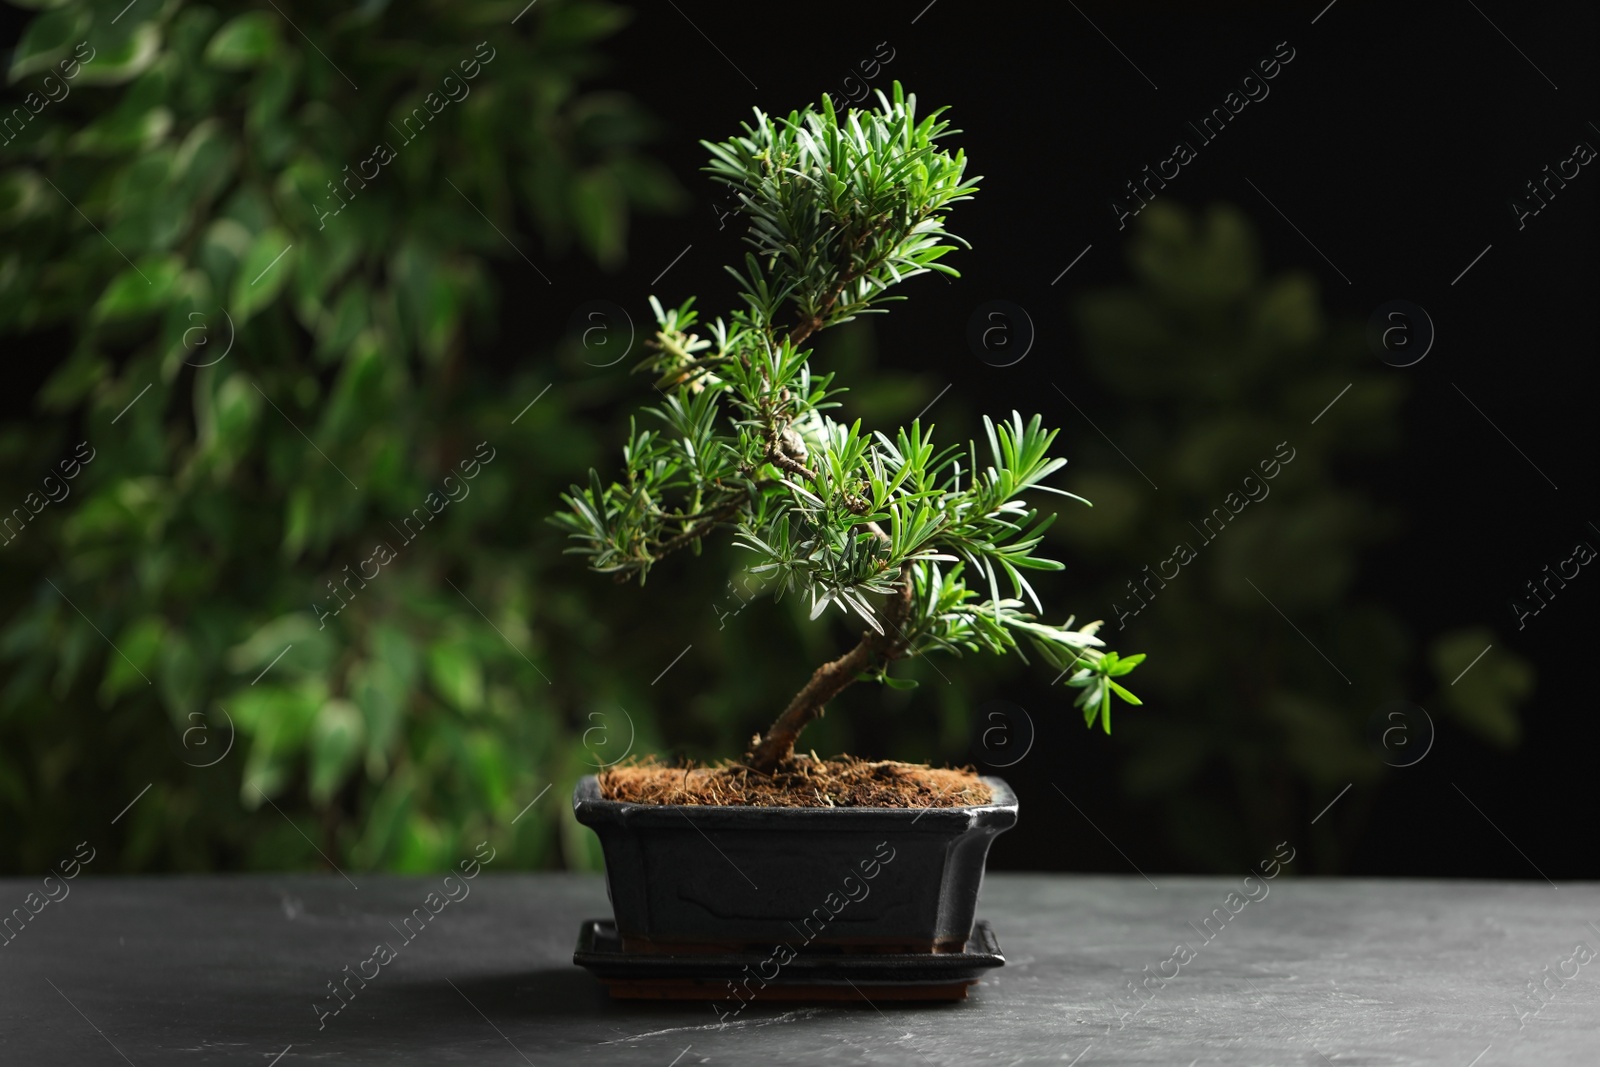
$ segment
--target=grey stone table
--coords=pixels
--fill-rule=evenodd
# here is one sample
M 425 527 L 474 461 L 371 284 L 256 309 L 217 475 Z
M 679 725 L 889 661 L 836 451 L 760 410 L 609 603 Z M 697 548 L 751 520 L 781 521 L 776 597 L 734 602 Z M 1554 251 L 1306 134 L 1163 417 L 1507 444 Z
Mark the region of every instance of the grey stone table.
M 934 1006 L 754 1004 L 725 1026 L 702 1004 L 614 1002 L 570 958 L 581 919 L 609 915 L 603 884 L 595 876 L 485 874 L 404 942 L 396 928 L 442 884 L 436 878 L 286 876 L 76 879 L 0 949 L 0 1065 L 235 1064 L 287 1067 L 302 1063 L 678 1065 L 897 1064 L 1432 1065 L 1600 1064 L 1600 895 L 1600 885 L 1577 884 L 1278 879 L 1244 897 L 1240 879 L 993 875 L 986 884 L 979 914 L 992 920 L 1008 960 L 961 1002 Z M 327 985 L 370 957 L 378 940 L 401 948 L 336 1016 Z M 0 880 L 0 904 L 8 910 L 41 889 L 39 879 Z

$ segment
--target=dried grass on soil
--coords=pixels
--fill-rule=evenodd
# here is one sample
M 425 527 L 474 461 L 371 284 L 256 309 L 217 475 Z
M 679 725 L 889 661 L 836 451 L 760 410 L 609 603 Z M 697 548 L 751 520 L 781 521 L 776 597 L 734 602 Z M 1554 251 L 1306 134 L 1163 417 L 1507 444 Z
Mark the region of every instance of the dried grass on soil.
M 824 759 L 799 755 L 769 778 L 738 764 L 726 763 L 708 767 L 669 767 L 650 759 L 613 766 L 598 775 L 601 794 L 604 799 L 643 804 L 679 804 L 725 806 L 922 808 L 989 804 L 992 793 L 971 768 L 949 769 L 889 761 L 869 761 L 847 756 Z

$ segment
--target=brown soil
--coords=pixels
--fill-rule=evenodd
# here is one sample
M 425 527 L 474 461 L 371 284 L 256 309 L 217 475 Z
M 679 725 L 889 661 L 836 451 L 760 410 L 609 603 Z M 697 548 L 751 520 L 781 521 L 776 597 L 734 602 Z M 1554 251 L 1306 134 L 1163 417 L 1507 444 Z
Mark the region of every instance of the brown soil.
M 992 792 L 971 768 L 950 769 L 888 761 L 869 761 L 847 756 L 824 759 L 799 755 L 772 776 L 764 776 L 741 765 L 728 763 L 710 767 L 671 767 L 649 760 L 612 766 L 598 776 L 602 798 L 633 803 L 731 806 L 924 808 L 989 804 Z

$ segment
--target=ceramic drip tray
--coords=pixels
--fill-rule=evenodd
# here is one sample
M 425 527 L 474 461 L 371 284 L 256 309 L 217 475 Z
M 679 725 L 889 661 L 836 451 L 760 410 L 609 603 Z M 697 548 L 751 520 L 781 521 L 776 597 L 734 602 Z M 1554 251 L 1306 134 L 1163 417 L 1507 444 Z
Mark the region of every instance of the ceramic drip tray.
M 977 920 L 963 951 L 939 953 L 810 953 L 778 945 L 764 952 L 693 953 L 679 955 L 625 951 L 612 919 L 584 921 L 580 929 L 573 962 L 593 973 L 616 999 L 721 1000 L 733 1012 L 749 1001 L 886 1000 L 960 1000 L 986 969 L 1002 966 L 1005 960 L 988 921 Z

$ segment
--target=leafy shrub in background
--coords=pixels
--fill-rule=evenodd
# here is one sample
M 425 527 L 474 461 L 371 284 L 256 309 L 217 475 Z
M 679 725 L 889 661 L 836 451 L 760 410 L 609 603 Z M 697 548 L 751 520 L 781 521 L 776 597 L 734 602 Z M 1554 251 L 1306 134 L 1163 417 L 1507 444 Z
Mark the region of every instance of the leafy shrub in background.
M 1088 605 L 1106 618 L 1105 636 L 1136 643 L 1153 654 L 1140 686 L 1152 713 L 1126 719 L 1124 781 L 1129 795 L 1160 810 L 1170 847 L 1204 869 L 1237 869 L 1264 842 L 1294 836 L 1348 782 L 1371 782 L 1386 772 L 1366 733 L 1372 716 L 1388 701 L 1412 696 L 1406 671 L 1414 669 L 1413 643 L 1391 611 L 1351 596 L 1361 550 L 1393 533 L 1395 522 L 1340 474 L 1348 465 L 1380 462 L 1396 448 L 1404 379 L 1374 361 L 1357 325 L 1325 322 L 1314 281 L 1302 271 L 1264 277 L 1252 228 L 1237 209 L 1216 206 L 1200 218 L 1162 201 L 1142 211 L 1128 249 L 1135 285 L 1086 294 L 1075 305 L 1088 365 L 1118 416 L 1100 426 L 1157 480 L 1159 491 L 1121 477 L 1126 461 L 1105 446 L 1073 484 L 1097 505 L 1084 519 L 1053 532 L 1115 576 Z M 1426 655 L 1439 687 L 1417 703 L 1495 745 L 1509 746 L 1519 737 L 1516 707 L 1532 688 L 1532 667 L 1499 644 L 1459 687 L 1449 684 L 1494 638 L 1485 627 L 1434 635 Z M 1361 823 L 1360 805 L 1350 802 L 1320 823 L 1317 856 L 1324 869 L 1337 869 Z M 1279 609 L 1311 636 L 1315 649 L 1278 614 Z
M 591 0 L 545 0 L 511 24 L 525 3 L 369 3 L 339 11 L 300 2 L 236 14 L 179 0 L 113 7 L 70 0 L 35 17 L 11 60 L 10 77 L 22 111 L 0 153 L 0 333 L 63 347 L 28 420 L 0 429 L 5 510 L 24 509 L 1 549 L 0 717 L 0 868 L 36 869 L 87 831 L 125 835 L 116 860 L 125 869 L 321 866 L 325 857 L 358 867 L 425 869 L 449 863 L 491 826 L 513 835 L 513 863 L 549 862 L 557 847 L 559 801 L 508 824 L 541 787 L 579 773 L 584 709 L 629 686 L 606 661 L 611 639 L 580 598 L 541 581 L 560 553 L 539 550 L 538 517 L 560 484 L 541 475 L 594 461 L 572 410 L 605 390 L 599 383 L 521 410 L 561 373 L 551 364 L 496 378 L 473 364 L 468 352 L 495 332 L 494 261 L 545 260 L 573 238 L 604 264 L 620 259 L 629 209 L 672 208 L 682 192 L 638 147 L 650 126 L 628 98 L 579 89 L 598 64 L 591 46 L 625 21 L 621 9 Z M 35 508 L 40 482 L 83 441 L 94 451 L 59 502 Z M 111 832 L 104 825 L 150 782 L 154 787 Z M 83 60 L 66 83 L 63 59 Z

